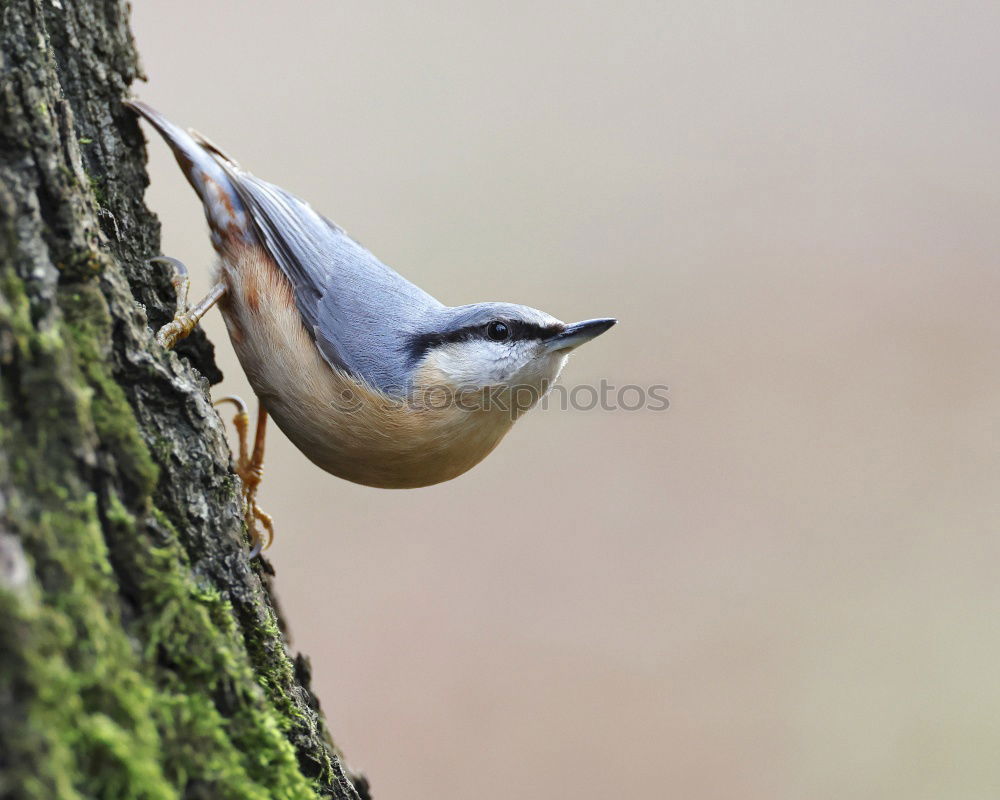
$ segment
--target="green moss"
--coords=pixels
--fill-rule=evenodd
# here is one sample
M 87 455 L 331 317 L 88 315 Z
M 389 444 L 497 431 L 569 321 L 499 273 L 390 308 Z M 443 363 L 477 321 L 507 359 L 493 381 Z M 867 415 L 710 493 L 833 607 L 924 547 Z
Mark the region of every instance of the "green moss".
M 98 516 L 96 498 L 91 494 L 60 509 L 47 510 L 19 532 L 42 577 L 38 603 L 30 606 L 7 599 L 4 618 L 16 625 L 17 647 L 3 648 L 20 653 L 22 668 L 12 673 L 22 684 L 19 695 L 27 701 L 25 730 L 11 746 L 23 751 L 11 762 L 31 772 L 28 784 L 38 789 L 28 797 L 173 798 L 179 794 L 165 781 L 160 761 L 160 735 L 152 720 L 157 692 L 143 674 L 117 612 L 116 589 Z
M 127 398 L 109 370 L 107 347 L 111 333 L 111 318 L 104 298 L 96 284 L 78 284 L 61 293 L 61 304 L 65 317 L 65 326 L 77 367 L 83 374 L 86 389 L 90 392 L 89 403 L 91 418 L 102 445 L 115 453 L 117 469 L 133 483 L 132 489 L 140 497 L 148 499 L 156 485 L 158 470 L 143 441 Z
M 91 174 L 87 173 L 88 182 L 90 191 L 93 196 L 96 203 L 100 206 L 104 206 L 107 204 L 106 200 L 107 200 L 103 186 L 97 178 Z
M 13 487 L 7 511 L 35 575 L 29 591 L 14 591 L 0 584 L 0 696 L 17 698 L 22 726 L 4 745 L 7 781 L 26 798 L 100 798 L 108 800 L 171 800 L 175 798 L 315 798 L 313 783 L 302 774 L 286 732 L 301 721 L 286 691 L 293 675 L 272 613 L 262 627 L 244 636 L 225 595 L 199 581 L 168 518 L 152 504 L 159 471 L 143 441 L 130 406 L 107 361 L 112 321 L 97 284 L 78 284 L 59 291 L 62 321 L 43 333 L 34 324 L 22 284 L 10 271 L 0 271 L 0 335 L 6 337 L 19 382 L 0 382 L 0 447 L 17 457 L 0 465 Z M 96 493 L 77 479 L 81 459 L 100 471 L 105 457 L 114 468 Z M 45 392 L 45 403 L 31 393 Z

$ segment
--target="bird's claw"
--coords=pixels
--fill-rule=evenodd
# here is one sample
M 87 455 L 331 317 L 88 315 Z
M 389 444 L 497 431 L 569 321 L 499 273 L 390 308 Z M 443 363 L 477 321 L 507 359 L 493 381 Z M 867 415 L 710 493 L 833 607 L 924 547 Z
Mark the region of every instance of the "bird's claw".
M 157 343 L 166 349 L 172 349 L 177 342 L 187 337 L 196 327 L 199 318 L 189 314 L 188 296 L 190 289 L 190 281 L 187 268 L 180 260 L 167 256 L 157 256 L 148 260 L 148 264 L 162 264 L 172 269 L 171 283 L 175 290 L 176 298 L 176 312 L 173 320 L 159 329 L 156 334 Z
M 252 454 L 248 446 L 249 416 L 246 403 L 238 396 L 227 396 L 215 401 L 215 407 L 227 402 L 233 404 L 237 410 L 233 418 L 233 422 L 238 438 L 238 453 L 234 470 L 241 479 L 246 523 L 252 539 L 252 547 L 248 558 L 253 559 L 270 546 L 274 538 L 273 518 L 261 509 L 256 500 L 257 491 L 262 479 L 263 471 L 263 419 L 266 419 L 265 412 L 261 409 L 257 433 Z
M 251 535 L 253 545 L 248 555 L 250 560 L 257 557 L 262 551 L 270 547 L 274 537 L 273 518 L 262 510 L 256 502 L 252 502 L 251 514 L 248 518 L 248 525 L 252 524 Z M 261 533 L 261 527 L 266 533 L 266 543 Z M 259 527 L 251 523 L 260 523 Z

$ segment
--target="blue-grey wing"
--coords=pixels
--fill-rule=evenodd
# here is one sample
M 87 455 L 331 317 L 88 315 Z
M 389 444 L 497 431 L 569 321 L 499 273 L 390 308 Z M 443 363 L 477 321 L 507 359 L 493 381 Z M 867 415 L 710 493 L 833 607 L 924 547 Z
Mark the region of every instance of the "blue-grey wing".
M 422 321 L 441 307 L 439 302 L 388 267 L 329 220 L 315 212 L 309 205 L 279 187 L 259 179 L 227 162 L 222 163 L 247 208 L 261 241 L 290 282 L 305 326 L 327 362 L 387 392 L 407 391 L 410 363 L 406 344 L 407 336 L 419 330 Z

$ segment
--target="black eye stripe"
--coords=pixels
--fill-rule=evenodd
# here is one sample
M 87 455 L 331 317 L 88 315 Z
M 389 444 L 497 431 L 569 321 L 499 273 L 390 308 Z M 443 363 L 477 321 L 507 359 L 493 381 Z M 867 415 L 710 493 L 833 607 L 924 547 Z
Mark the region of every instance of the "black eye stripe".
M 506 341 L 512 341 L 534 339 L 542 339 L 559 332 L 563 326 L 544 326 L 519 320 L 497 319 L 480 328 L 486 337 L 490 339 L 490 327 L 498 323 L 507 327 Z
M 405 345 L 414 362 L 419 360 L 431 349 L 447 344 L 478 339 L 492 341 L 487 331 L 491 322 L 500 322 L 507 326 L 509 333 L 504 342 L 534 339 L 543 339 L 563 331 L 563 326 L 558 324 L 541 325 L 520 320 L 496 319 L 489 322 L 448 331 L 413 335 L 407 341 Z

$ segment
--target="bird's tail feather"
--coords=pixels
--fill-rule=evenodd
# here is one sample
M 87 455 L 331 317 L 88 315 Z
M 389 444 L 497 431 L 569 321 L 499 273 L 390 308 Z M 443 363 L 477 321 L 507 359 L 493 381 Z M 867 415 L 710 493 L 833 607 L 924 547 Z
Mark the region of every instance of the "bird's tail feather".
M 251 222 L 237 191 L 226 171 L 218 162 L 217 158 L 229 159 L 217 148 L 199 135 L 195 137 L 169 121 L 160 113 L 146 104 L 136 100 L 127 100 L 124 104 L 147 120 L 160 134 L 171 149 L 183 173 L 202 201 L 215 248 L 220 251 L 228 243 L 249 243 L 255 240 Z

